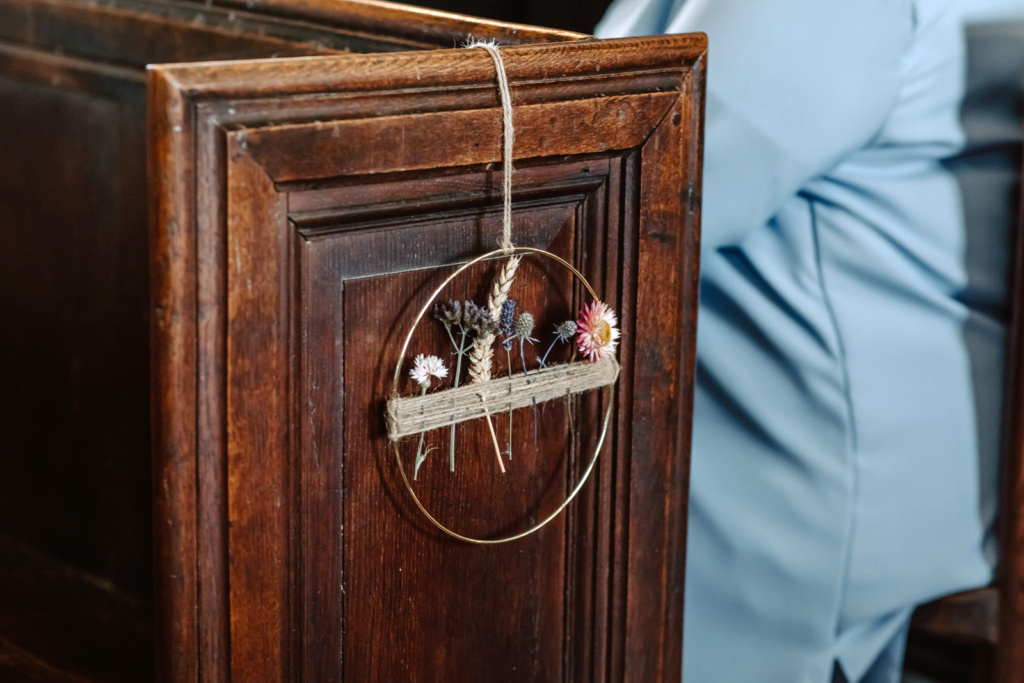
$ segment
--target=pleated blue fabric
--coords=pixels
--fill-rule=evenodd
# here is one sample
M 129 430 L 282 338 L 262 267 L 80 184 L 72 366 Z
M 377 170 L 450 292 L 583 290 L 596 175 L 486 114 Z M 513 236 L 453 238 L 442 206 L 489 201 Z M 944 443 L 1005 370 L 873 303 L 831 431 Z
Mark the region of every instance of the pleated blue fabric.
M 837 661 L 848 681 L 860 681 L 903 629 L 914 606 L 940 595 L 987 584 L 995 558 L 993 523 L 1006 309 L 1007 246 L 1019 169 L 1021 92 L 1024 63 L 1024 0 L 616 0 L 596 31 L 602 37 L 705 31 L 709 37 L 701 289 L 684 643 L 685 683 L 829 683 Z

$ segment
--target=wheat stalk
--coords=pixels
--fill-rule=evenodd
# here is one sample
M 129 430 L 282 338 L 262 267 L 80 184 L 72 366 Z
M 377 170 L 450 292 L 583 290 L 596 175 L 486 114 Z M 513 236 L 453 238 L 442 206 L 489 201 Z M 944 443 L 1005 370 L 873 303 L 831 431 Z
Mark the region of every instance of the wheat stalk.
M 492 318 L 496 320 L 500 317 L 502 307 L 507 299 L 521 260 L 521 256 L 512 256 L 504 265 L 498 275 L 493 282 L 487 301 L 487 309 Z M 471 383 L 479 383 L 488 381 L 491 377 L 493 354 L 494 335 L 486 335 L 476 339 L 470 354 L 470 362 L 469 375 Z

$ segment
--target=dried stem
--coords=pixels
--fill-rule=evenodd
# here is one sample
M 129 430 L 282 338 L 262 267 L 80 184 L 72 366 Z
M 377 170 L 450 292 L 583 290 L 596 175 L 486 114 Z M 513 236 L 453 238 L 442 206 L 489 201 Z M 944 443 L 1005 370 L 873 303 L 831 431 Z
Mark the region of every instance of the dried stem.
M 485 411 L 485 417 L 491 436 L 499 466 L 501 473 L 504 474 L 506 470 L 501 457 L 501 453 L 500 449 L 492 421 L 490 415 Z
M 507 453 L 509 460 L 512 461 L 512 447 L 513 425 L 513 410 L 510 404 L 508 415 L 508 430 Z M 506 345 L 505 347 L 507 359 L 508 374 L 512 375 L 513 371 L 511 357 L 511 347 Z
M 537 407 L 536 398 L 533 396 L 534 437 L 535 443 L 536 445 L 538 438 L 538 428 L 537 423 L 538 419 L 537 414 Z M 529 376 L 525 361 L 524 339 L 520 338 L 520 352 L 524 376 Z
M 457 388 L 459 386 L 462 360 L 465 350 L 465 343 L 467 332 L 463 329 L 459 345 L 457 351 L 457 360 L 453 386 Z M 455 472 L 455 445 L 456 425 L 453 421 L 450 428 L 450 472 Z
M 418 471 L 425 460 L 427 454 L 422 452 L 426 432 L 421 432 L 417 450 L 414 467 L 414 481 L 416 481 L 418 476 Z M 424 385 L 422 389 L 422 395 L 425 396 L 427 392 L 428 386 Z

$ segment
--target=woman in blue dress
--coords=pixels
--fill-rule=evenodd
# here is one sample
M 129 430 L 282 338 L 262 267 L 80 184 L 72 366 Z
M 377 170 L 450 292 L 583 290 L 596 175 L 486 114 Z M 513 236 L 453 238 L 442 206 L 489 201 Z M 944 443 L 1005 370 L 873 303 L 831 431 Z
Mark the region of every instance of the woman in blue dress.
M 616 0 L 597 29 L 600 37 L 705 31 L 709 40 L 701 295 L 685 618 L 684 679 L 687 683 L 891 683 L 899 680 L 908 619 L 915 606 L 939 596 L 989 583 L 996 554 L 992 534 L 1006 301 L 1007 242 L 1018 166 L 1024 37 L 1024 0 Z

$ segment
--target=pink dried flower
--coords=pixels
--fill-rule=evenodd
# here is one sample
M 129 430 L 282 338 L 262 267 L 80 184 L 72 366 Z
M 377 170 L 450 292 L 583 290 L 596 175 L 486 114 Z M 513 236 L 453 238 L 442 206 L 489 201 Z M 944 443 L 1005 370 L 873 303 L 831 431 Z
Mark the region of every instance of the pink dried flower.
M 617 319 L 614 311 L 603 302 L 595 301 L 581 309 L 577 322 L 577 345 L 581 354 L 588 357 L 592 362 L 607 359 L 613 356 L 620 336 Z

